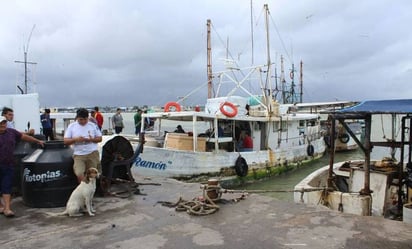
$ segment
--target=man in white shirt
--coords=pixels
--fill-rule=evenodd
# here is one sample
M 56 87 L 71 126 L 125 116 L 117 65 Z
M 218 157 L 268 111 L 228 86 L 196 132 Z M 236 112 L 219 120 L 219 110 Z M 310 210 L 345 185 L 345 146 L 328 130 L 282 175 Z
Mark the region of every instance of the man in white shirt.
M 83 180 L 86 170 L 92 167 L 100 169 L 100 159 L 97 142 L 98 143 L 102 141 L 102 134 L 100 130 L 97 125 L 89 121 L 89 114 L 88 110 L 82 108 L 77 111 L 76 121 L 70 124 L 67 129 L 64 136 L 64 144 L 69 145 L 73 145 L 73 149 L 74 151 L 73 155 L 74 163 L 73 168 L 74 172 L 77 177 L 79 183 Z

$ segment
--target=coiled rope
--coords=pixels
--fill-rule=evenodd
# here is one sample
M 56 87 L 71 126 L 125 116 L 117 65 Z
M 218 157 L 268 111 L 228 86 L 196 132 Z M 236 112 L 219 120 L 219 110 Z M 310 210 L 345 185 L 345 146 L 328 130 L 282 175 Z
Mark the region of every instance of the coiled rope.
M 202 196 L 196 197 L 189 201 L 187 201 L 180 197 L 177 202 L 159 201 L 154 205 L 159 204 L 166 207 L 175 208 L 175 211 L 181 212 L 185 211 L 191 215 L 202 216 L 212 214 L 218 211 L 221 208 L 215 203 L 222 200 L 221 197 L 223 193 L 228 193 L 232 194 L 236 193 L 240 193 L 242 194 L 238 197 L 231 199 L 232 202 L 238 202 L 241 200 L 245 200 L 249 193 L 257 193 L 280 192 L 301 192 L 301 200 L 303 203 L 303 194 L 306 192 L 318 191 L 320 190 L 327 191 L 329 188 L 317 188 L 294 190 L 236 190 L 224 189 L 219 185 L 201 185 L 202 192 Z

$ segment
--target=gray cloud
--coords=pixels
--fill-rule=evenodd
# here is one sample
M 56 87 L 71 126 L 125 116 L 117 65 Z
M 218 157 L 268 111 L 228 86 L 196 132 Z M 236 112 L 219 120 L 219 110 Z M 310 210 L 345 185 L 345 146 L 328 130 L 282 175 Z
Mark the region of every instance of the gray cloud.
M 212 47 L 214 71 L 222 70 L 222 60 L 226 55 L 225 46 L 228 40 L 231 55 L 243 66 L 251 66 L 250 0 L 150 1 L 92 1 L 45 1 L 16 0 L 2 2 L 0 10 L 0 93 L 5 94 L 15 93 L 16 84 L 21 85 L 23 81 L 22 65 L 17 65 L 14 60 L 23 60 L 23 50 L 33 25 L 36 24 L 29 46 L 29 60 L 39 63 L 34 67 L 30 67 L 30 90 L 38 89 L 42 106 L 102 106 L 163 105 L 168 101 L 177 99 L 206 82 L 206 20 L 211 19 L 213 24 Z M 297 1 L 278 0 L 269 2 L 271 17 L 270 23 L 271 57 L 279 66 L 280 54 L 285 57 L 285 71 L 290 70 L 292 61 L 297 69 L 301 59 L 304 64 L 304 101 L 353 100 L 393 98 L 410 98 L 412 90 L 408 87 L 412 78 L 412 65 L 409 55 L 412 45 L 412 38 L 408 26 L 412 19 L 408 12 L 412 6 L 409 0 L 381 1 L 333 1 L 319 0 Z M 264 0 L 254 0 L 253 4 L 254 28 L 254 62 L 264 64 L 266 51 L 262 10 Z M 204 104 L 207 91 L 205 86 L 200 93 L 185 101 L 189 104 Z

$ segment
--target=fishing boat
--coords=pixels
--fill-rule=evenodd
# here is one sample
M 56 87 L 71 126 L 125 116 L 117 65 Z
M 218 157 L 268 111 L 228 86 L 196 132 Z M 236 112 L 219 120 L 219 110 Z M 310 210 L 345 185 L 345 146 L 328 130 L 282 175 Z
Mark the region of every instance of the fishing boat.
M 300 103 L 288 104 L 291 106 L 289 108 L 295 112 L 319 114 L 323 133 L 325 142 L 328 147 L 330 147 L 330 122 L 327 115 L 322 113 L 334 111 L 353 106 L 360 102 L 354 101 L 330 101 L 328 102 L 314 102 Z M 337 133 L 335 137 L 335 152 L 342 152 L 354 150 L 359 148 L 354 139 L 349 136 L 343 126 L 338 123 L 336 129 Z M 357 139 L 361 140 L 363 132 L 363 121 L 354 119 L 352 120 L 347 120 L 346 122 L 348 126 L 350 126 L 351 131 L 355 134 Z
M 177 178 L 191 178 L 204 175 L 211 176 L 234 176 L 259 178 L 268 176 L 323 156 L 326 147 L 321 132 L 321 128 L 318 114 L 291 113 L 288 105 L 280 104 L 275 95 L 276 86 L 271 84 L 273 63 L 268 59 L 265 64 L 241 68 L 231 61 L 225 70 L 212 73 L 209 53 L 211 49 L 208 35 L 208 97 L 205 102 L 203 111 L 199 108 L 189 111 L 183 110 L 181 102 L 193 94 L 193 91 L 179 100 L 166 103 L 162 111 L 146 113 L 142 115 L 143 119 L 156 120 L 154 126 L 149 130 L 141 129 L 145 134 L 146 141 L 143 152 L 134 161 L 132 170 L 139 175 L 156 175 Z M 169 123 L 173 122 L 187 128 L 185 133 L 166 132 L 162 126 L 165 122 Z M 253 83 L 261 92 L 253 93 L 247 89 L 245 81 L 249 84 Z M 208 21 L 208 34 L 210 34 L 210 19 Z M 247 142 L 248 136 L 252 141 Z
M 399 100 L 371 100 L 362 102 L 357 105 L 332 112 L 328 114 L 332 125 L 330 127 L 331 140 L 329 165 L 319 169 L 309 175 L 295 186 L 294 202 L 315 205 L 324 205 L 334 210 L 346 213 L 389 217 L 398 220 L 405 211 L 406 204 L 412 201 L 412 166 L 411 161 L 412 137 L 411 132 L 412 116 L 412 99 L 401 99 Z M 338 121 L 346 131 L 358 144 L 364 155 L 364 160 L 352 160 L 341 162 L 334 162 L 334 138 L 338 134 L 335 130 Z M 354 119 L 365 121 L 365 134 L 362 143 L 346 123 Z M 388 130 L 388 126 L 379 128 L 380 125 L 384 126 L 383 118 L 387 119 L 392 124 L 389 131 L 390 135 L 380 133 L 384 129 Z M 380 158 L 371 160 L 372 150 L 377 150 Z M 310 191 L 317 188 L 323 188 L 323 190 Z

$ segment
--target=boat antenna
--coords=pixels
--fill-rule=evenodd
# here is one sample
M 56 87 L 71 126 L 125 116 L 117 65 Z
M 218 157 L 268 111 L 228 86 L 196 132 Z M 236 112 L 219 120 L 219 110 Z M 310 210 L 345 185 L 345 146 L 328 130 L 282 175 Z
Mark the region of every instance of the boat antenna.
M 251 60 L 251 65 L 255 64 L 254 63 L 254 37 L 253 20 L 253 0 L 251 0 L 250 3 L 250 7 L 251 13 L 250 11 L 251 25 L 251 53 L 252 51 Z
M 24 61 L 15 61 L 15 63 L 23 63 L 24 65 L 24 91 L 22 91 L 22 94 L 27 94 L 28 92 L 28 78 L 27 73 L 28 69 L 27 66 L 28 64 L 32 64 L 33 65 L 38 63 L 27 61 L 27 57 L 29 46 L 30 40 L 33 32 L 35 28 L 35 24 L 34 24 L 30 33 L 26 46 L 23 46 L 24 56 Z M 21 92 L 21 87 L 17 86 L 19 89 Z
M 300 103 L 303 103 L 303 62 L 301 59 L 300 64 L 300 78 L 299 76 L 300 84 Z

